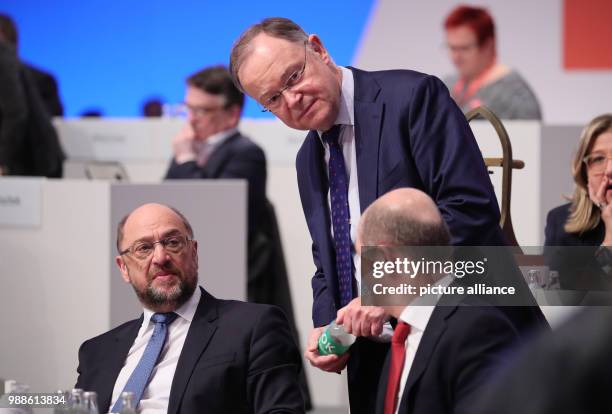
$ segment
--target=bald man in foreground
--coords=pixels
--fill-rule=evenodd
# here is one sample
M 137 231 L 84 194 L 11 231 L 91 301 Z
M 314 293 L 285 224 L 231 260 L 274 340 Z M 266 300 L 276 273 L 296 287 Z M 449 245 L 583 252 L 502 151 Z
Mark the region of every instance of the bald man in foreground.
M 405 297 L 403 305 L 378 308 L 389 318 L 396 318 L 391 348 L 384 365 L 379 383 L 376 413 L 383 414 L 405 413 L 416 414 L 467 414 L 488 380 L 503 363 L 507 355 L 519 342 L 519 335 L 507 317 L 499 310 L 474 297 L 441 298 L 436 296 Z M 448 246 L 450 241 L 450 234 L 433 200 L 419 189 L 399 189 L 386 194 L 368 207 L 361 218 L 358 243 L 362 246 L 383 246 L 391 249 L 386 252 L 400 252 L 392 248 L 403 246 Z M 371 328 L 367 319 L 362 317 L 368 312 L 345 312 L 341 315 L 343 324 L 355 333 L 366 335 Z M 413 286 L 432 285 L 449 286 L 455 277 L 451 274 L 418 274 L 410 281 Z M 412 252 L 409 248 L 400 250 L 403 254 Z M 390 261 L 397 259 L 392 255 L 384 258 Z M 419 258 L 424 250 L 419 250 Z
M 140 413 L 303 413 L 304 405 L 297 380 L 301 365 L 300 356 L 284 315 L 277 307 L 217 299 L 198 285 L 198 245 L 189 222 L 178 210 L 159 204 L 146 204 L 136 209 L 122 219 L 117 228 L 117 264 L 125 282 L 131 285 L 143 307 L 143 315 L 108 332 L 87 341 L 80 347 L 77 388 L 98 392 L 99 412 L 120 412 L 122 408 L 121 392 L 130 391 L 134 393 L 134 404 Z

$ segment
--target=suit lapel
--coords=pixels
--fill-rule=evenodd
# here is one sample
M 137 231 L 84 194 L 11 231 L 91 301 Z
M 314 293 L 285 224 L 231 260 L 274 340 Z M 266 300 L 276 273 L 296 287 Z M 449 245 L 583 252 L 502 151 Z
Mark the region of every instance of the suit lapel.
M 401 399 L 399 412 L 407 412 L 408 407 L 407 405 L 413 388 L 423 374 L 429 363 L 432 355 L 435 351 L 438 342 L 446 327 L 446 319 L 456 310 L 456 306 L 436 306 L 427 325 L 420 342 L 412 365 L 410 369 L 405 387 Z
M 232 144 L 241 136 L 239 132 L 237 132 L 226 139 L 219 147 L 214 150 L 204 165 L 204 169 L 206 178 L 217 178 L 220 174 L 228 158 L 231 154 Z
M 351 67 L 354 77 L 354 104 L 355 126 L 355 138 L 359 191 L 360 209 L 362 213 L 378 196 L 378 156 L 384 105 L 381 99 L 377 99 L 380 92 L 380 85 L 367 73 Z
M 139 319 L 133 321 L 123 330 L 117 332 L 114 338 L 113 346 L 109 347 L 108 357 L 99 363 L 104 366 L 99 371 L 102 377 L 97 382 L 101 385 L 96 388 L 98 394 L 99 408 L 105 412 L 110 410 L 110 404 L 115 383 L 118 376 L 125 363 L 129 351 L 134 342 L 142 323 L 143 319 L 142 314 Z
M 179 405 L 196 364 L 209 343 L 217 328 L 216 324 L 212 323 L 218 318 L 218 300 L 201 288 L 202 295 L 182 349 L 177 365 L 171 388 L 168 407 L 168 414 L 174 414 L 178 411 Z

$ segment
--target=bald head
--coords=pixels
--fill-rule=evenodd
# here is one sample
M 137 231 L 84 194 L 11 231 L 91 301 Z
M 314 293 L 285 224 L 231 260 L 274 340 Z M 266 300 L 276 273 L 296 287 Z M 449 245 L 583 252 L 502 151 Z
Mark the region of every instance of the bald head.
M 149 203 L 141 206 L 135 209 L 122 218 L 117 227 L 117 249 L 119 253 L 128 246 L 122 246 L 126 234 L 133 235 L 138 229 L 152 229 L 164 223 L 170 223 L 176 226 L 191 238 L 194 236 L 192 227 L 184 215 L 175 208 L 164 204 L 154 203 Z M 127 244 L 129 247 L 130 239 Z
M 450 235 L 437 207 L 431 198 L 422 191 L 411 188 L 403 188 L 389 192 L 378 199 L 368 207 L 364 213 L 360 223 L 360 236 L 361 244 L 365 246 L 377 246 L 381 245 L 396 246 L 408 246 L 412 245 L 429 246 L 441 246 L 448 245 L 450 241 Z

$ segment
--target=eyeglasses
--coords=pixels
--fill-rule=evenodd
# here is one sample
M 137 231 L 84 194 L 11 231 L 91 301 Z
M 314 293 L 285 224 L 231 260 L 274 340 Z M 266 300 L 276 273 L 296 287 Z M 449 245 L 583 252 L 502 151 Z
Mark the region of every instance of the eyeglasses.
M 183 104 L 181 110 L 181 115 L 186 116 L 190 112 L 194 118 L 201 118 L 205 116 L 227 108 L 224 106 L 214 106 L 210 107 L 204 106 L 198 106 Z
M 178 254 L 184 249 L 187 243 L 193 240 L 183 235 L 173 235 L 154 242 L 146 241 L 138 241 L 123 251 L 119 252 L 120 255 L 130 254 L 136 258 L 142 260 L 147 258 L 154 252 L 156 244 L 160 244 L 164 248 L 166 252 L 173 254 Z
M 283 93 L 293 87 L 300 83 L 303 78 L 305 72 L 307 59 L 307 46 L 308 42 L 306 39 L 304 42 L 304 63 L 302 67 L 298 70 L 292 73 L 287 80 L 282 88 L 277 92 L 263 102 L 262 112 L 269 112 L 277 110 L 280 106 L 282 98 Z
M 612 153 L 607 154 L 599 153 L 595 153 L 585 156 L 582 160 L 585 164 L 590 172 L 598 174 L 604 172 L 607 164 L 607 161 L 612 159 Z

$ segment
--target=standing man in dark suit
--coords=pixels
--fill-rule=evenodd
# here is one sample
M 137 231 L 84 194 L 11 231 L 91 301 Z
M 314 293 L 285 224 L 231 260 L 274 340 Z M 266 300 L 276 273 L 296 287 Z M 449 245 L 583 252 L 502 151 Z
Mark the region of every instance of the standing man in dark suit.
M 390 315 L 396 319 L 390 352 L 384 364 L 379 384 L 375 413 L 381 414 L 409 413 L 414 414 L 444 413 L 468 414 L 489 379 L 507 359 L 514 346 L 519 345 L 519 334 L 503 312 L 474 296 L 457 295 L 451 296 L 428 295 L 411 297 L 406 295 L 397 303 L 398 299 L 389 297 L 398 304 L 387 307 Z M 369 206 L 361 217 L 358 246 L 384 246 L 387 252 L 386 261 L 416 260 L 409 255 L 416 254 L 420 257 L 425 253 L 419 246 L 448 246 L 450 238 L 448 229 L 432 199 L 419 189 L 398 189 L 384 195 Z M 420 274 L 410 275 L 410 284 L 418 290 L 425 285 L 445 287 L 453 284 L 454 274 Z M 344 325 L 364 322 L 345 318 Z M 417 246 L 417 250 L 412 252 L 409 247 L 399 248 L 403 246 Z M 396 283 L 406 281 L 401 278 Z
M 421 189 L 433 198 L 450 230 L 452 244 L 475 245 L 498 245 L 504 242 L 499 227 L 499 209 L 481 154 L 465 118 L 450 97 L 444 84 L 435 77 L 407 70 L 369 72 L 336 66 L 317 34 L 307 35 L 295 22 L 282 18 L 270 18 L 248 28 L 236 42 L 231 53 L 230 70 L 236 84 L 290 127 L 310 131 L 297 156 L 298 183 L 302 204 L 313 243 L 313 255 L 316 271 L 312 279 L 314 326 L 306 356 L 314 366 L 329 371 L 340 371 L 348 361 L 349 398 L 352 413 L 372 413 L 374 408 L 372 395 L 389 345 L 381 335 L 384 321 L 390 316 L 376 307 L 362 308 L 358 297 L 360 278 L 360 260 L 354 249 L 357 225 L 362 212 L 378 197 L 395 188 L 410 187 Z M 335 319 L 342 308 L 365 314 L 371 321 L 375 341 L 362 338 L 353 346 L 350 357 L 319 356 L 316 352 L 316 342 L 322 327 Z M 541 313 L 537 310 L 519 316 L 513 321 L 522 328 L 542 319 Z
M 44 176 L 52 178 L 60 178 L 63 174 L 63 163 L 65 156 L 50 117 L 45 108 L 39 92 L 29 70 L 18 58 L 14 47 L 2 29 L 3 17 L 0 14 L 0 92 L 0 149 L 0 175 L 33 176 Z
M 140 412 L 195 413 L 304 413 L 303 402 L 298 384 L 298 374 L 301 368 L 299 352 L 293 339 L 286 318 L 279 309 L 271 306 L 216 299 L 197 285 L 198 276 L 197 243 L 188 220 L 177 210 L 158 204 L 146 204 L 134 210 L 119 223 L 117 234 L 118 255 L 115 259 L 125 281 L 131 284 L 144 309 L 141 317 L 85 342 L 80 348 L 77 387 L 98 392 L 100 412 L 119 412 L 121 408 L 121 392 L 132 391 Z
M 48 114 L 51 118 L 55 116 L 59 117 L 63 116 L 64 112 L 63 106 L 59 94 L 57 82 L 53 75 L 39 68 L 33 66 L 23 61 L 22 66 L 32 80 Z M 14 49 L 17 53 L 19 36 L 17 28 L 11 17 L 5 14 L 0 14 L 0 37 L 4 37 L 5 39 Z

